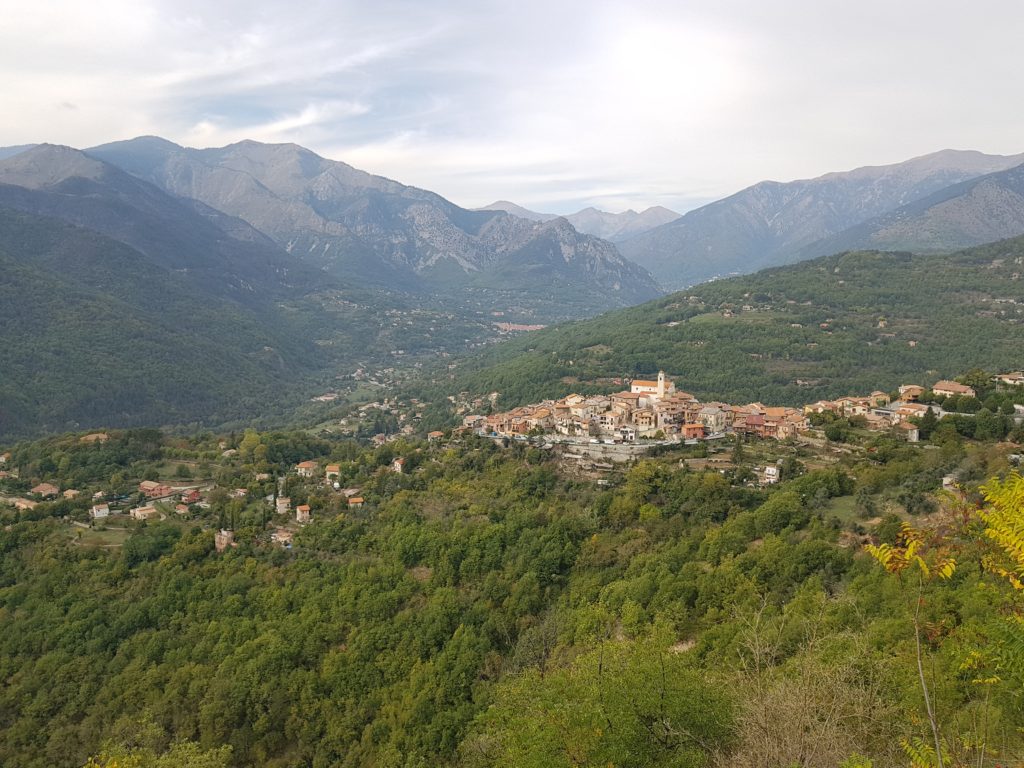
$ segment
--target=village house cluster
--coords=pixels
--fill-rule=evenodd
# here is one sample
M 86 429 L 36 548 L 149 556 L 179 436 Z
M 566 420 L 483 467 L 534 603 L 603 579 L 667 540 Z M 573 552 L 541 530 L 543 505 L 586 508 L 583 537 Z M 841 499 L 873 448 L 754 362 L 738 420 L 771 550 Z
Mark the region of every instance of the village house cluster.
M 886 392 L 876 391 L 866 396 L 852 396 L 831 400 L 822 400 L 797 408 L 765 405 L 758 402 L 742 405 L 714 402 L 701 403 L 695 396 L 678 390 L 662 370 L 655 380 L 632 380 L 629 390 L 609 395 L 584 396 L 573 394 L 559 400 L 549 400 L 490 415 L 469 415 L 463 418 L 463 427 L 490 436 L 564 435 L 631 443 L 639 439 L 670 439 L 699 440 L 730 433 L 750 437 L 785 440 L 809 429 L 812 414 L 830 413 L 843 418 L 862 416 L 868 429 L 881 430 L 895 429 L 906 439 L 916 442 L 919 438 L 918 429 L 910 419 L 923 417 L 930 407 L 938 419 L 946 414 L 941 407 L 917 402 L 927 390 L 922 386 L 910 384 L 899 387 L 899 399 L 893 400 Z M 975 397 L 975 390 L 957 382 L 943 380 L 932 386 L 931 391 L 934 395 Z M 1024 375 L 1002 374 L 1014 384 L 1024 380 Z
M 797 408 L 772 407 L 757 403 L 739 406 L 721 402 L 702 403 L 693 395 L 678 390 L 662 370 L 655 380 L 632 380 L 629 391 L 586 397 L 576 394 L 554 401 L 548 401 L 486 416 L 471 415 L 464 418 L 463 426 L 487 435 L 512 436 L 536 434 L 552 434 L 610 439 L 627 443 L 640 439 L 678 436 L 683 439 L 700 439 L 729 432 L 782 440 L 808 428 L 807 416 Z

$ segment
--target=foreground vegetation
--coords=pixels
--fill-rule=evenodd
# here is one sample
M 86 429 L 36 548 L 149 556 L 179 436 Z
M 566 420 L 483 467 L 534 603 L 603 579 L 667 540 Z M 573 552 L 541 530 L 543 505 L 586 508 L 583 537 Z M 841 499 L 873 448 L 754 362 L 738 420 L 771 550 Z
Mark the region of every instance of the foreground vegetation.
M 1008 447 L 940 430 L 941 441 L 925 447 L 896 443 L 886 436 L 852 436 L 842 449 L 754 443 L 731 447 L 716 471 L 701 471 L 705 446 L 650 458 L 593 483 L 533 447 L 499 448 L 475 437 L 444 445 L 397 441 L 372 449 L 297 433 L 171 439 L 153 431 L 113 433 L 107 442 L 87 444 L 72 436 L 16 446 L 9 461 L 20 475 L 3 481 L 11 494 L 41 479 L 81 489 L 83 497 L 3 512 L 0 554 L 0 764 L 28 766 L 109 766 L 661 766 L 858 765 L 930 764 L 992 766 L 1022 759 L 1024 659 L 1017 590 L 1022 482 L 1009 474 Z M 136 480 L 187 475 L 226 488 L 249 488 L 247 500 L 210 492 L 211 507 L 160 522 L 126 523 L 122 546 L 75 535 L 92 491 L 129 494 Z M 293 500 L 308 500 L 315 514 L 288 551 L 269 541 L 267 492 L 280 474 Z M 366 506 L 348 510 L 331 487 L 289 473 L 304 458 L 340 464 L 340 484 L 360 487 Z M 980 518 L 967 509 L 982 498 L 976 486 L 992 475 L 1012 478 L 990 489 L 1005 517 Z M 751 482 L 751 464 L 782 460 L 784 483 L 765 489 Z M 214 552 L 213 528 L 233 526 L 238 548 Z M 892 576 L 862 549 L 865 543 L 889 547 Z M 959 501 L 937 492 L 943 477 L 953 473 L 964 489 Z M 915 555 L 949 578 L 919 578 Z M 390 469 L 396 455 L 406 459 L 403 474 Z

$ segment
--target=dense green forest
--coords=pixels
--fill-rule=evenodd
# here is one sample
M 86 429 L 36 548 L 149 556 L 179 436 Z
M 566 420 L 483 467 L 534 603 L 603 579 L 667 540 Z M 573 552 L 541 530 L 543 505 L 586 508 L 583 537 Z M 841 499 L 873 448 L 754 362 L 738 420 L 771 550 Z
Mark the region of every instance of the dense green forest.
M 438 380 L 439 391 L 500 392 L 502 407 L 580 392 L 612 389 L 598 379 L 647 375 L 664 368 L 680 388 L 703 399 L 797 405 L 823 398 L 890 389 L 907 382 L 926 384 L 975 368 L 1016 370 L 1024 363 L 1024 239 L 1017 238 L 949 255 L 933 256 L 869 252 L 847 253 L 706 284 L 636 307 L 534 333 L 495 348 L 465 364 L 454 376 Z
M 665 453 L 610 473 L 601 484 L 573 472 L 544 451 L 471 438 L 443 445 L 398 441 L 375 448 L 295 432 L 170 438 L 154 430 L 133 430 L 90 444 L 73 435 L 13 446 L 0 493 L 17 494 L 43 479 L 85 492 L 78 498 L 0 512 L 0 764 L 26 766 L 142 766 L 567 766 L 840 766 L 937 765 L 935 742 L 946 766 L 1013 764 L 1022 758 L 1024 659 L 1019 580 L 1024 574 L 1019 529 L 1024 482 L 1010 472 L 1007 447 L 944 430 L 927 447 L 896 442 L 887 435 L 851 435 L 841 452 L 790 444 L 739 443 L 725 452 L 721 470 L 700 464 L 705 446 Z M 117 539 L 98 522 L 83 528 L 92 492 L 128 496 L 141 478 L 189 478 L 248 491 L 247 499 L 212 490 L 210 509 L 128 526 Z M 274 492 L 279 475 L 293 500 L 311 504 L 315 520 L 297 533 L 291 550 L 269 542 L 266 494 Z M 304 458 L 339 464 L 339 484 L 359 487 L 366 506 L 351 510 L 331 487 L 294 477 L 292 466 Z M 780 460 L 785 482 L 767 489 L 750 482 L 752 464 Z M 238 548 L 214 552 L 213 528 L 233 527 Z M 939 493 L 942 478 L 953 473 L 963 489 L 950 497 Z M 406 471 L 390 470 L 399 455 Z

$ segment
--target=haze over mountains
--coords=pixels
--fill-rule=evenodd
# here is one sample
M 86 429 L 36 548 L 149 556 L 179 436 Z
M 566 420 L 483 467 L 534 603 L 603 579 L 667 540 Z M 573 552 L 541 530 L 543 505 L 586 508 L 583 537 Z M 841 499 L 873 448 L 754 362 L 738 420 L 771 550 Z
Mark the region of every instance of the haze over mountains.
M 746 273 L 828 252 L 828 246 L 816 247 L 816 243 L 957 184 L 1024 163 L 1024 155 L 1000 156 L 971 151 L 945 150 L 892 165 L 867 167 L 786 183 L 765 181 L 691 212 L 674 221 L 618 243 L 621 253 L 648 269 L 666 289 L 678 288 L 728 274 Z M 985 217 L 981 209 L 972 214 L 961 213 L 947 228 L 949 239 L 940 240 L 923 231 L 916 234 L 907 228 L 899 239 L 900 247 L 914 249 L 921 245 L 950 249 L 985 242 L 958 231 L 971 217 Z M 996 237 L 1005 237 L 1022 233 L 1007 224 Z M 976 228 L 979 236 L 998 227 Z
M 678 219 L 680 214 L 661 206 L 652 206 L 639 213 L 633 210 L 629 210 L 619 213 L 612 213 L 589 207 L 563 217 L 568 221 L 580 232 L 616 242 L 632 237 Z M 508 201 L 497 201 L 478 210 L 501 210 L 517 216 L 535 221 L 550 221 L 559 217 L 554 214 L 538 213 Z

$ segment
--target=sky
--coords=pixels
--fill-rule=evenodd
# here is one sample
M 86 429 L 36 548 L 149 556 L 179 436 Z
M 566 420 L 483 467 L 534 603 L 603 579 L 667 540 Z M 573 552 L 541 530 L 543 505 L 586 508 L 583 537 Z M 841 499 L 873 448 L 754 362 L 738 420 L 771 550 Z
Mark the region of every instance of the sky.
M 731 0 L 704 1 L 440 0 L 399 1 L 159 0 L 0 0 L 0 147 L 44 141 L 83 147 L 152 133 L 191 147 L 220 146 L 243 139 L 298 143 L 332 159 L 437 192 L 467 208 L 505 199 L 544 212 L 567 214 L 589 205 L 614 211 L 660 204 L 682 212 L 765 179 L 784 181 L 867 165 L 881 165 L 949 147 L 1010 155 L 1024 151 L 1024 106 L 1019 48 L 1024 36 L 1024 5 L 1013 0 L 860 2 Z

